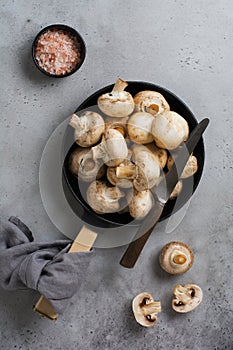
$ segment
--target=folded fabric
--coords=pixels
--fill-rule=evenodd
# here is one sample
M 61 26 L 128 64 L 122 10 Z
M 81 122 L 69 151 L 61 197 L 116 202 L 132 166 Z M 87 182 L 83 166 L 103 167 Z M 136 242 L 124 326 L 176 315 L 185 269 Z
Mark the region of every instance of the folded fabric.
M 6 290 L 14 290 L 30 288 L 38 291 L 47 298 L 58 313 L 62 313 L 67 305 L 67 301 L 76 293 L 86 275 L 86 270 L 89 264 L 91 252 L 84 252 L 67 254 L 72 241 L 67 240 L 60 240 L 50 243 L 39 243 L 35 242 L 32 234 L 28 227 L 16 217 L 10 217 L 9 221 L 0 220 L 0 287 Z

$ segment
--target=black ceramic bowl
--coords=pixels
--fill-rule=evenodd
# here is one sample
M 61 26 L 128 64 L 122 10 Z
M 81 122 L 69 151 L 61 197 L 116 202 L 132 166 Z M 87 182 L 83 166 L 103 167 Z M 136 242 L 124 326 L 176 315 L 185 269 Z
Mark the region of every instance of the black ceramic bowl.
M 64 144 L 72 144 L 65 156 L 63 167 L 63 186 L 65 195 L 72 209 L 81 219 L 90 224 L 100 227 L 116 227 L 127 224 L 132 226 L 136 226 L 140 225 L 140 221 L 136 221 L 127 213 L 121 214 L 115 213 L 100 215 L 96 214 L 91 208 L 81 194 L 81 193 L 77 179 L 70 173 L 68 164 L 70 155 L 77 146 L 73 141 L 73 128 L 68 126 L 64 141 Z M 164 220 L 177 211 L 185 204 L 195 191 L 198 185 L 203 172 L 204 158 L 205 154 L 204 149 L 203 139 L 201 138 L 193 153 L 197 157 L 198 165 L 198 170 L 193 177 L 183 180 L 183 188 L 178 198 L 179 199 L 169 200 L 165 206 L 160 221 Z M 134 81 L 131 81 L 126 89 L 128 91 L 134 96 L 137 92 L 144 90 L 153 90 L 162 94 L 170 105 L 171 110 L 175 111 L 184 117 L 187 121 L 191 132 L 198 123 L 193 114 L 183 101 L 174 94 L 166 89 L 151 83 Z M 109 85 L 99 90 L 86 99 L 77 109 L 76 112 L 86 109 L 94 110 L 101 113 L 98 109 L 97 104 L 97 100 L 99 96 L 112 90 L 113 85 Z
M 44 28 L 38 33 L 33 42 L 32 47 L 32 54 L 33 60 L 36 66 L 41 72 L 50 77 L 61 78 L 69 76 L 74 73 L 80 68 L 84 61 L 86 54 L 86 48 L 85 43 L 83 39 L 79 33 L 74 29 L 73 28 L 63 24 L 53 24 Z M 38 40 L 43 33 L 47 31 L 48 30 L 62 30 L 67 33 L 70 34 L 75 37 L 80 44 L 80 51 L 81 55 L 80 60 L 75 66 L 72 70 L 64 74 L 52 74 L 43 69 L 39 64 L 36 58 L 35 53 Z

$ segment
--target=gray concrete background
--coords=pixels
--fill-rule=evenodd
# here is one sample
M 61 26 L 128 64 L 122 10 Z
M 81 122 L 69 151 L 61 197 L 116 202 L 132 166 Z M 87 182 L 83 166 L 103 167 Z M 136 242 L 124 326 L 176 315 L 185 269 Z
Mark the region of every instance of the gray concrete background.
M 114 82 L 119 75 L 126 80 L 144 80 L 157 83 L 173 91 L 186 102 L 199 120 L 203 117 L 210 117 L 211 123 L 205 136 L 206 150 L 206 161 L 204 175 L 183 222 L 172 234 L 164 234 L 165 223 L 159 225 L 134 270 L 123 269 L 118 262 L 125 248 L 97 250 L 89 268 L 86 279 L 76 297 L 56 323 L 40 318 L 31 311 L 32 306 L 39 296 L 34 291 L 7 293 L 0 290 L 0 349 L 6 350 L 19 349 L 68 349 L 72 350 L 103 349 L 190 349 L 197 350 L 218 349 L 233 349 L 233 313 L 232 292 L 233 224 L 232 135 L 233 121 L 232 117 L 233 101 L 232 83 L 233 71 L 233 4 L 231 0 L 214 1 L 208 0 L 130 1 L 28 1 L 24 0 L 14 1 L 0 1 L 1 10 L 0 65 L 1 78 L 0 161 L 0 214 L 4 219 L 11 215 L 18 215 L 33 231 L 37 240 L 50 241 L 64 236 L 57 231 L 48 218 L 41 202 L 38 183 L 38 173 L 40 158 L 47 139 L 57 125 L 61 122 L 90 94 L 104 85 Z M 88 51 L 86 60 L 80 71 L 71 77 L 62 80 L 50 79 L 38 72 L 33 65 L 30 54 L 32 40 L 41 27 L 57 22 L 65 23 L 78 29 L 85 39 Z M 180 240 L 190 245 L 195 252 L 195 263 L 191 270 L 178 278 L 167 275 L 158 267 L 158 254 L 162 246 L 170 240 Z M 137 326 L 131 311 L 131 299 L 142 291 L 151 292 L 156 300 L 161 300 L 163 309 L 157 326 L 147 329 Z M 194 282 L 203 287 L 204 301 L 195 311 L 186 315 L 175 314 L 169 307 L 174 284 Z

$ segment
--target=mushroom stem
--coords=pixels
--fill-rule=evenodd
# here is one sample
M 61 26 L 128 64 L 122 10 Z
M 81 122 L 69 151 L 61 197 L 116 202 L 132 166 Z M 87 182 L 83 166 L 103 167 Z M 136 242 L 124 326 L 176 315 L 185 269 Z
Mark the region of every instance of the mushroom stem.
M 119 78 L 115 84 L 112 90 L 112 92 L 119 92 L 124 91 L 124 90 L 128 85 L 128 83 L 124 81 L 125 80 Z
M 161 310 L 161 303 L 159 302 L 152 302 L 147 304 L 146 304 L 142 307 L 144 315 L 147 316 L 152 314 L 156 314 L 160 312 L 161 312 L 162 308 Z
M 129 164 L 129 165 L 122 166 L 118 166 L 116 169 L 116 174 L 117 178 L 122 179 L 135 179 L 138 174 L 138 168 L 137 166 L 133 164 Z
M 73 113 L 69 122 L 69 125 L 73 127 L 73 128 L 77 130 L 82 129 L 83 125 L 81 124 L 83 124 L 81 118 L 77 115 L 74 113 Z
M 180 285 L 177 285 L 174 289 L 174 294 L 182 303 L 186 304 L 190 303 L 191 299 L 190 297 L 190 293 L 187 289 Z
M 177 265 L 182 265 L 186 263 L 187 259 L 186 255 L 182 252 L 178 250 L 175 250 L 171 255 L 171 263 Z
M 94 160 L 101 159 L 102 159 L 106 156 L 106 152 L 104 139 L 102 139 L 102 142 L 95 146 L 91 148 L 92 153 L 93 157 Z

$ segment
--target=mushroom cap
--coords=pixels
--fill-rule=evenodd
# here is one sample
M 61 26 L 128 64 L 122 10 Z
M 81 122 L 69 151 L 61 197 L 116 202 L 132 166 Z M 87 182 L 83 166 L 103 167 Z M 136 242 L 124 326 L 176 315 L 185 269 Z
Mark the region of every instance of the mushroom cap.
M 79 116 L 73 114 L 70 120 L 69 124 L 75 128 L 74 135 L 75 142 L 80 146 L 83 147 L 89 147 L 97 143 L 100 139 L 105 130 L 105 124 L 103 119 L 101 115 L 95 112 L 89 111 L 85 111 Z
M 119 199 L 125 196 L 125 194 L 117 187 L 111 187 L 107 186 L 106 182 L 98 180 L 99 181 L 95 181 L 90 184 L 87 190 L 87 201 L 90 206 L 96 213 L 100 214 L 111 213 L 119 211 L 121 209 L 120 206 Z
M 155 116 L 167 110 L 170 110 L 170 107 L 163 95 L 157 92 L 148 90 L 147 90 L 137 93 L 134 97 L 135 107 L 135 111 L 147 112 L 150 113 Z
M 91 150 L 90 148 L 80 149 L 82 148 L 76 148 L 71 154 L 69 160 L 69 169 L 72 174 L 77 177 L 86 182 L 90 182 L 97 179 L 101 178 L 105 173 L 105 167 L 101 162 L 94 160 L 93 161 Z
M 198 164 L 197 159 L 194 155 L 190 155 L 190 156 L 180 177 L 182 179 L 188 178 L 189 177 L 193 175 L 197 172 L 198 168 Z M 174 158 L 171 156 L 169 156 L 167 162 L 167 168 L 170 169 L 174 162 Z
M 97 103 L 100 110 L 105 114 L 111 117 L 124 117 L 129 115 L 133 112 L 134 108 L 134 101 L 132 96 L 129 92 L 125 91 L 124 90 L 127 85 L 128 85 L 124 80 L 120 79 L 118 79 L 112 91 L 99 96 Z
M 162 311 L 161 310 L 161 306 L 160 302 L 154 302 L 153 298 L 150 293 L 144 292 L 138 295 L 133 299 L 132 303 L 132 307 L 135 318 L 137 322 L 138 323 L 143 326 L 148 327 L 155 325 L 157 322 L 157 314 Z M 152 304 L 151 310 L 147 310 L 149 309 L 146 307 L 148 304 Z
M 190 269 L 192 265 L 194 260 L 194 256 L 192 251 L 189 246 L 181 242 L 177 242 L 175 241 L 167 244 L 163 247 L 160 253 L 159 259 L 161 267 L 167 272 L 171 274 L 181 274 L 185 272 Z
M 162 169 L 166 166 L 168 157 L 167 152 L 166 150 L 158 147 L 153 143 L 149 143 L 151 144 L 147 144 L 146 146 L 149 150 L 150 151 L 156 156 L 159 162 L 160 166 Z
M 133 196 L 128 199 L 127 197 L 128 202 L 129 202 L 128 206 L 130 214 L 132 217 L 139 220 L 143 218 L 148 214 L 152 207 L 154 203 L 154 199 L 150 191 L 151 190 L 139 191 L 134 190 Z
M 191 311 L 195 309 L 201 302 L 203 298 L 203 293 L 201 289 L 198 285 L 192 284 L 185 284 L 184 286 L 178 285 L 174 288 L 174 297 L 172 300 L 172 309 L 179 313 L 186 313 Z
M 133 182 L 135 187 L 138 191 L 142 191 L 154 187 L 157 183 L 159 179 L 160 175 L 160 164 L 157 156 L 156 156 L 145 147 L 146 146 L 140 145 L 133 145 L 132 149 L 133 151 L 132 159 L 134 162 L 138 167 L 138 175 Z
M 115 129 L 108 129 L 104 134 L 101 143 L 93 147 L 92 146 L 93 159 L 97 159 L 99 158 L 103 159 L 104 163 L 109 166 L 116 166 L 122 163 L 128 156 L 128 150 L 126 141 L 121 133 Z
M 154 119 L 154 118 L 151 113 L 143 112 L 139 112 L 135 113 L 129 118 L 127 127 L 129 138 L 136 143 L 143 144 L 145 144 L 153 142 L 153 136 L 151 132 L 152 123 Z
M 182 180 L 179 180 L 176 185 L 171 194 L 169 198 L 171 200 L 175 199 L 180 193 L 183 187 L 183 183 Z
M 166 111 L 162 114 L 159 114 L 154 120 L 152 124 L 152 133 L 157 146 L 163 148 L 170 150 L 177 148 L 182 142 L 187 140 L 189 133 L 189 129 L 187 121 L 181 116 L 177 113 L 172 111 Z

